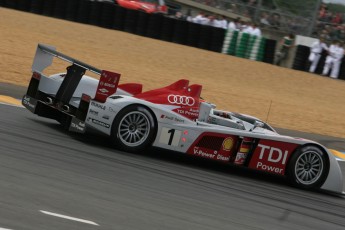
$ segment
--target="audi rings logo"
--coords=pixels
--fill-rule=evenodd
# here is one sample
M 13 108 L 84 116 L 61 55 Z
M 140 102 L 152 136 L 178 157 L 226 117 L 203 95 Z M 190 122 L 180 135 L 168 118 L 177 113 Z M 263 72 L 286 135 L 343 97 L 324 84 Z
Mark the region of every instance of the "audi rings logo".
M 174 95 L 170 94 L 168 97 L 168 99 L 169 103 L 173 104 L 189 106 L 193 106 L 195 103 L 195 102 L 194 98 L 188 96 Z

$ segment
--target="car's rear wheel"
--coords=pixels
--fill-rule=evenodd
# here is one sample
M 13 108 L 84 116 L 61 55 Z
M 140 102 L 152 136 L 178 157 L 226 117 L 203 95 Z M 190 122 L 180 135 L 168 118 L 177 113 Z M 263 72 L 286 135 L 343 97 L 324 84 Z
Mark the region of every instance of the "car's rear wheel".
M 112 135 L 115 140 L 117 146 L 126 151 L 131 152 L 137 152 L 141 151 L 145 149 L 151 145 L 154 139 L 156 132 L 156 123 L 154 118 L 151 112 L 145 107 L 138 105 L 134 105 L 124 108 L 116 117 L 112 130 Z
M 328 174 L 329 168 L 329 164 L 328 159 L 326 155 L 322 150 L 317 147 L 313 146 L 304 146 L 296 151 L 291 158 L 289 163 L 288 170 L 288 176 L 293 185 L 304 188 L 317 188 L 321 187 L 325 180 Z

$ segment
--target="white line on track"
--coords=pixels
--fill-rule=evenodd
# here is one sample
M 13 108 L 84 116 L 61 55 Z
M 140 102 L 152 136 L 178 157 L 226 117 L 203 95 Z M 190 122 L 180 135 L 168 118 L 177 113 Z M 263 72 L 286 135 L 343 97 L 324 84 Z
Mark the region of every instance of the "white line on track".
M 46 211 L 42 210 L 40 210 L 41 213 L 45 213 L 44 214 L 53 216 L 66 219 L 80 222 L 93 225 L 99 226 L 98 224 L 92 221 L 87 220 L 83 219 L 81 219 L 69 216 L 59 214 Z
M 13 230 L 11 229 L 5 228 L 1 228 L 0 226 L 0 230 Z

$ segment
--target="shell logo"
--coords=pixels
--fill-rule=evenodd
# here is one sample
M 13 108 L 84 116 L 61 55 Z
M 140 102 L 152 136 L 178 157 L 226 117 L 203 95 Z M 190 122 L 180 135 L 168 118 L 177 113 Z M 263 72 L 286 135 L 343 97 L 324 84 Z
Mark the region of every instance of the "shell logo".
M 233 145 L 233 139 L 229 137 L 227 138 L 223 141 L 222 147 L 223 145 L 223 150 L 228 151 L 230 151 L 232 149 Z

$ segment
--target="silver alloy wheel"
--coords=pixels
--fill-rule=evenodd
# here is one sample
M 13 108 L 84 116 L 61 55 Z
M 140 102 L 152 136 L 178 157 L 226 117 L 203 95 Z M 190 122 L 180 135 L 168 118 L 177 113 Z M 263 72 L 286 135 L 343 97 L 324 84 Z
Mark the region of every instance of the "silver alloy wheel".
M 315 151 L 310 150 L 305 152 L 304 152 L 297 158 L 295 166 L 295 174 L 296 178 L 301 184 L 306 185 L 310 185 L 316 182 L 321 176 L 323 171 L 324 165 L 322 157 L 319 153 Z
M 118 132 L 118 136 L 122 143 L 128 146 L 133 147 L 140 146 L 147 138 L 150 132 L 150 125 L 148 117 L 143 113 L 139 111 L 134 111 L 125 115 L 121 120 L 119 124 Z

